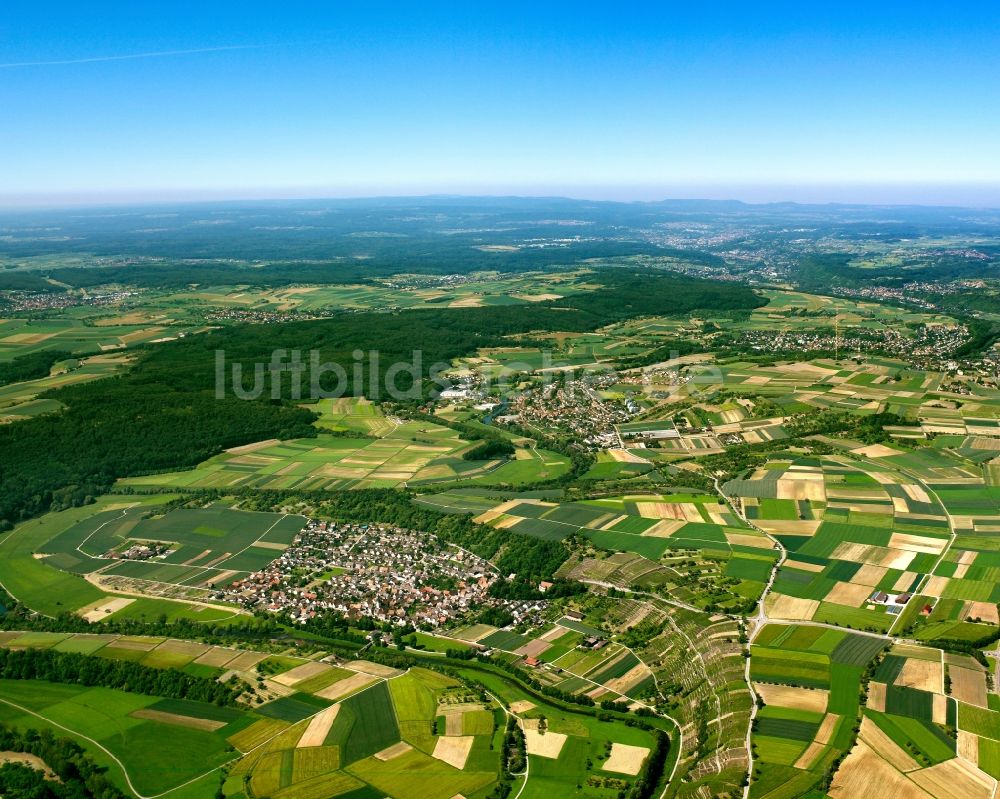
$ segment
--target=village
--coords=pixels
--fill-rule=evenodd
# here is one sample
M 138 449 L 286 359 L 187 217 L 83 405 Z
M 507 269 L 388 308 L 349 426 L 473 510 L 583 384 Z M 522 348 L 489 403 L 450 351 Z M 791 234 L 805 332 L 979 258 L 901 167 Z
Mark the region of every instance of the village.
M 612 372 L 528 389 L 511 399 L 505 415 L 497 417 L 497 423 L 513 423 L 546 431 L 573 435 L 574 439 L 587 449 L 597 450 L 620 446 L 616 425 L 629 421 L 642 410 L 640 406 L 632 397 L 621 400 L 603 398 L 598 391 L 620 381 L 616 373 Z
M 968 329 L 963 325 L 926 325 L 918 328 L 912 337 L 892 328 L 877 330 L 865 330 L 854 328 L 840 333 L 833 331 L 789 331 L 757 330 L 743 331 L 740 343 L 754 350 L 770 352 L 825 352 L 838 351 L 845 357 L 855 353 L 877 354 L 907 358 L 914 367 L 940 371 L 947 371 L 956 367 L 953 354 L 968 338 Z
M 251 610 L 281 613 L 300 623 L 331 611 L 356 622 L 367 618 L 376 623 L 432 630 L 476 614 L 491 606 L 509 611 L 515 623 L 531 621 L 542 614 L 548 604 L 541 600 L 519 601 L 494 598 L 487 592 L 500 576 L 487 561 L 466 550 L 448 544 L 429 533 L 382 525 L 348 524 L 313 520 L 298 534 L 290 547 L 264 569 L 230 585 L 217 596 Z

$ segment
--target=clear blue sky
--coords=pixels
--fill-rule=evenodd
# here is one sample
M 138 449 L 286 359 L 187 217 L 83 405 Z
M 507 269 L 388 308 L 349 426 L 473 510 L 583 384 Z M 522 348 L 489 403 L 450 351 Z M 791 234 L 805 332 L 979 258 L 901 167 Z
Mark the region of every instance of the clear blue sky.
M 55 2 L 8 0 L 0 10 L 0 193 L 9 198 L 40 196 L 289 196 L 427 192 L 542 193 L 617 197 L 730 196 L 754 199 L 878 199 L 953 200 L 991 196 L 1000 203 L 1000 5 L 995 2 L 654 3 L 378 2 Z

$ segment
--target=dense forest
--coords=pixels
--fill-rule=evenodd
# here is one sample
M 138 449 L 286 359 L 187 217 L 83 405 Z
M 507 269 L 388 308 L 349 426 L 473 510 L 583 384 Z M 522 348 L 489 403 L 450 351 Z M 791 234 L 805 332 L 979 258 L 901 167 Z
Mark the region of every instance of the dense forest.
M 320 362 L 339 364 L 346 378 L 340 387 L 310 371 L 301 378 L 301 397 L 309 397 L 314 379 L 324 391 L 384 398 L 387 379 L 395 363 L 416 363 L 414 351 L 421 353 L 414 371 L 399 372 L 395 381 L 396 396 L 409 396 L 414 405 L 441 386 L 432 380 L 434 364 L 447 365 L 455 357 L 504 342 L 504 336 L 543 331 L 588 331 L 617 320 L 653 314 L 686 314 L 696 309 L 735 310 L 761 306 L 765 301 L 747 287 L 656 273 L 616 270 L 599 271 L 595 277 L 604 288 L 557 301 L 517 306 L 353 314 L 322 320 L 266 325 L 238 325 L 151 348 L 126 375 L 54 390 L 44 395 L 62 402 L 67 410 L 0 427 L 0 521 L 14 522 L 49 510 L 81 504 L 110 486 L 116 478 L 195 465 L 229 447 L 265 439 L 315 436 L 314 414 L 295 405 L 290 371 L 281 373 L 279 399 L 271 399 L 274 384 L 266 367 L 275 349 L 300 350 L 306 362 L 310 351 L 318 351 Z M 216 397 L 216 352 L 224 351 L 227 365 L 243 364 L 242 387 L 249 390 L 255 364 L 262 364 L 261 397 L 250 401 L 235 398 L 231 371 L 221 400 Z M 363 382 L 355 384 L 357 363 Z M 353 356 L 357 350 L 365 355 L 360 361 Z
M 44 771 L 17 763 L 6 763 L 0 767 L 0 794 L 6 799 L 123 799 L 127 796 L 107 778 L 105 767 L 98 765 L 73 739 L 57 737 L 50 729 L 37 730 L 31 728 L 19 730 L 0 724 L 0 751 L 26 753 L 40 758 L 57 779 L 47 779 Z

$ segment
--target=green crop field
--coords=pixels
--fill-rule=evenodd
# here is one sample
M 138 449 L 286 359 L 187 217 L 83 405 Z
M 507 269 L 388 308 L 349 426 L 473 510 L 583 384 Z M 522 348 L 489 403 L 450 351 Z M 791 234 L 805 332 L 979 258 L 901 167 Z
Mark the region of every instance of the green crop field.
M 32 609 L 53 616 L 66 611 L 71 611 L 102 600 L 108 595 L 77 575 L 52 567 L 43 559 L 33 557 L 37 552 L 55 551 L 50 544 L 53 540 L 62 540 L 58 548 L 64 552 L 70 549 L 65 536 L 74 526 L 111 508 L 134 506 L 139 510 L 169 501 L 170 495 L 145 497 L 103 497 L 94 504 L 47 515 L 21 524 L 0 539 L 0 582 L 10 594 Z M 172 602 L 164 604 L 172 609 L 184 607 Z
M 240 711 L 231 711 L 226 718 L 227 725 L 214 733 L 180 725 L 144 719 L 132 714 L 145 708 L 163 710 L 164 705 L 171 709 L 163 712 L 176 713 L 181 706 L 170 700 L 107 689 L 29 681 L 0 680 L 0 699 L 3 703 L 4 722 L 19 727 L 44 727 L 46 721 L 56 725 L 57 734 L 76 734 L 86 749 L 93 751 L 96 747 L 86 739 L 96 741 L 118 759 L 139 791 L 151 794 L 167 791 L 216 768 L 235 757 L 228 749 L 226 735 L 237 729 L 245 714 Z M 220 714 L 212 706 L 199 703 L 183 703 L 185 715 L 198 713 L 197 718 L 213 718 Z
M 165 515 L 146 519 L 143 506 L 94 514 L 69 527 L 40 545 L 38 550 L 50 556 L 43 563 L 77 573 L 85 573 L 101 569 L 104 574 L 194 587 L 228 582 L 263 567 L 275 559 L 305 523 L 303 516 L 237 511 L 220 505 L 201 509 L 176 509 Z M 172 548 L 166 557 L 148 561 L 124 560 L 116 563 L 107 556 L 131 541 L 158 541 Z M 142 605 L 128 610 L 128 617 L 135 618 L 145 611 Z M 91 597 L 91 603 L 99 598 L 99 594 Z M 155 609 L 149 607 L 148 612 L 151 617 Z

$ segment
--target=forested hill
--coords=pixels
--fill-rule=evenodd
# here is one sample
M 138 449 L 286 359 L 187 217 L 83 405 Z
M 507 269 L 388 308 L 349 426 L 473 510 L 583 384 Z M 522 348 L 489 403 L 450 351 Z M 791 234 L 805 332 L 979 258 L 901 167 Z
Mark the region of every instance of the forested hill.
M 311 413 L 288 400 L 245 400 L 215 397 L 215 352 L 224 349 L 228 362 L 267 363 L 274 349 L 320 350 L 324 362 L 338 362 L 351 377 L 355 350 L 379 352 L 378 379 L 395 361 L 410 361 L 414 350 L 421 350 L 423 380 L 431 366 L 474 351 L 478 347 L 502 344 L 506 335 L 548 331 L 586 331 L 625 318 L 650 315 L 686 315 L 696 310 L 739 311 L 761 306 L 765 302 L 747 287 L 656 273 L 608 270 L 593 276 L 604 288 L 555 301 L 519 306 L 407 311 L 393 314 L 345 314 L 326 320 L 279 324 L 238 326 L 155 346 L 124 376 L 62 388 L 46 394 L 67 406 L 66 410 L 0 427 L 0 522 L 12 522 L 47 511 L 75 505 L 108 488 L 119 477 L 195 465 L 225 448 L 269 438 L 288 438 L 315 435 Z M 407 391 L 409 373 L 401 374 L 396 386 Z M 425 396 L 431 386 L 418 386 Z
M 545 302 L 508 306 L 442 309 L 414 309 L 391 314 L 365 313 L 274 325 L 238 325 L 155 349 L 136 371 L 136 377 L 172 383 L 191 391 L 214 387 L 215 352 L 224 350 L 228 363 L 240 362 L 247 366 L 268 359 L 274 349 L 300 350 L 305 358 L 310 350 L 320 351 L 323 361 L 340 363 L 353 381 L 354 351 L 365 352 L 363 375 L 368 376 L 368 351 L 378 350 L 381 373 L 395 361 L 412 359 L 414 349 L 421 352 L 425 378 L 431 365 L 474 352 L 477 348 L 508 345 L 507 336 L 555 332 L 587 332 L 624 319 L 655 315 L 686 316 L 697 310 L 743 311 L 762 306 L 767 302 L 747 287 L 660 273 L 602 270 L 589 279 L 603 288 Z M 403 390 L 410 388 L 402 374 L 396 384 Z

